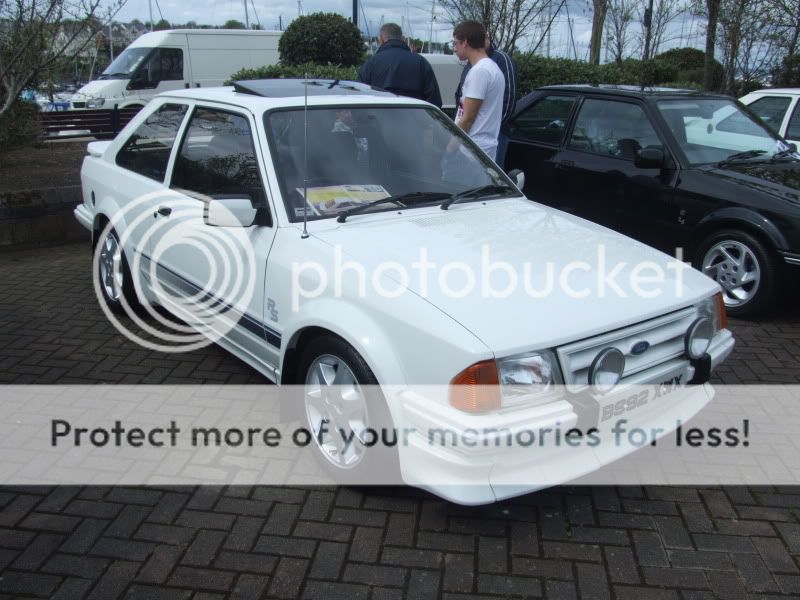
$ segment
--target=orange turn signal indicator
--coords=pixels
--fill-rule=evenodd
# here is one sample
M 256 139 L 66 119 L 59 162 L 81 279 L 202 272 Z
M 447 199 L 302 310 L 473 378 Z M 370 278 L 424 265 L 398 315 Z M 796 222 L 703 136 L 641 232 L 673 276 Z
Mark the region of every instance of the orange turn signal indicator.
M 480 413 L 499 409 L 501 405 L 501 396 L 499 384 L 499 376 L 495 360 L 486 360 L 474 364 L 466 368 L 452 379 L 450 390 L 450 404 L 454 407 L 466 412 Z

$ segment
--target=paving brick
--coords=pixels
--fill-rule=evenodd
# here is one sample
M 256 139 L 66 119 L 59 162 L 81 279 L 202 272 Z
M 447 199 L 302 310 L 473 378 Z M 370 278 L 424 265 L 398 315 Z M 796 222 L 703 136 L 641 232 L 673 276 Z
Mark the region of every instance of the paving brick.
M 355 562 L 364 562 L 373 563 L 377 562 L 380 550 L 383 534 L 383 530 L 379 528 L 361 527 L 357 527 L 350 547 L 349 560 Z
M 39 534 L 16 559 L 11 567 L 15 569 L 31 571 L 38 569 L 56 550 L 63 540 L 64 536 L 52 534 Z
M 281 598 L 295 598 L 299 596 L 300 587 L 296 584 L 304 578 L 310 561 L 283 557 L 280 561 L 274 573 L 268 592 L 270 596 Z
M 479 566 L 479 571 L 483 573 L 504 573 L 509 570 L 508 559 L 508 552 L 505 538 L 496 538 L 483 536 L 479 538 L 478 552 Z
M 444 559 L 444 566 L 443 587 L 444 591 L 457 592 L 471 592 L 473 588 L 475 573 L 474 560 L 472 554 L 454 554 L 448 553 Z
M 66 578 L 58 588 L 56 592 L 51 596 L 50 600 L 74 600 L 84 598 L 88 593 L 91 587 L 96 583 L 92 580 L 75 578 Z
M 300 521 L 297 524 L 294 529 L 293 535 L 297 537 L 313 538 L 318 539 L 345 542 L 351 539 L 353 532 L 353 527 L 346 525 Z
M 515 557 L 512 560 L 512 572 L 515 574 L 541 577 L 547 579 L 564 579 L 569 580 L 574 579 L 574 575 L 571 562 L 562 560 L 538 559 Z
M 271 503 L 259 500 L 250 500 L 235 498 L 221 498 L 214 508 L 214 512 L 228 513 L 232 513 L 237 515 L 266 517 L 269 513 L 271 508 Z
M 348 548 L 347 544 L 327 542 L 321 542 L 319 546 L 311 566 L 309 577 L 313 579 L 324 579 L 335 580 L 339 578 L 344 563 L 347 555 Z
M 101 538 L 92 548 L 90 552 L 93 555 L 133 561 L 142 561 L 146 559 L 155 546 L 155 544 L 144 542 L 106 538 Z
M 302 511 L 299 516 L 303 519 L 308 520 L 316 520 L 321 521 L 326 519 L 329 513 L 334 500 L 335 494 L 331 492 L 327 492 L 311 491 L 308 496 L 302 507 Z
M 154 550 L 150 557 L 141 569 L 137 577 L 137 581 L 156 584 L 165 582 L 185 550 L 181 548 L 173 546 L 157 546 Z
M 269 582 L 269 578 L 265 576 L 246 574 L 242 574 L 238 578 L 230 595 L 231 600 L 256 600 L 260 598 L 266 589 Z
M 614 586 L 615 596 L 617 600 L 679 600 L 680 596 L 676 590 L 666 590 L 653 588 L 622 586 Z M 683 591 L 685 600 L 690 600 L 687 591 Z
M 680 517 L 655 516 L 654 521 L 658 532 L 662 539 L 663 545 L 667 548 L 674 548 L 689 549 L 693 548 L 692 540 Z
M 12 501 L 6 505 L 0 513 L 0 527 L 12 527 L 16 525 L 26 517 L 31 510 L 38 504 L 41 499 L 35 496 L 19 495 Z
M 184 546 L 188 544 L 196 534 L 196 530 L 184 527 L 177 526 L 163 525 L 152 523 L 143 523 L 137 531 L 135 537 L 138 540 L 165 544 L 180 545 Z
M 507 597 L 512 596 L 538 597 L 542 596 L 542 584 L 536 579 L 516 576 L 492 575 L 478 574 L 478 592 L 484 594 L 498 594 Z
M 21 522 L 19 526 L 26 529 L 65 533 L 71 532 L 80 523 L 81 519 L 77 517 L 71 517 L 63 515 L 36 513 L 35 512 L 30 514 Z
M 247 572 L 261 574 L 272 574 L 277 563 L 277 557 L 262 554 L 243 552 L 222 551 L 213 563 L 215 568 L 239 572 Z
M 177 566 L 168 582 L 169 585 L 178 587 L 225 592 L 231 588 L 234 578 L 232 573 L 222 571 L 183 566 Z
M 622 547 L 608 546 L 603 549 L 605 555 L 608 571 L 611 581 L 615 583 L 636 584 L 641 582 L 634 555 L 631 549 L 627 547 Z
M 218 550 L 226 536 L 226 532 L 204 530 L 199 532 L 192 543 L 187 549 L 182 560 L 182 564 L 197 566 L 209 566 L 216 555 Z
M 413 598 L 421 600 L 430 599 L 438 599 L 440 586 L 440 575 L 438 571 L 415 569 L 410 572 L 408 584 L 407 593 L 408 598 Z
M 282 556 L 293 556 L 311 558 L 316 548 L 317 542 L 310 540 L 291 538 L 287 538 L 276 536 L 261 536 L 257 542 L 254 551 L 272 554 Z
M 704 569 L 720 571 L 733 570 L 733 563 L 731 562 L 730 555 L 726 553 L 713 551 L 696 551 L 692 550 L 670 549 L 668 553 L 670 563 L 673 567 L 693 569 Z
M 399 546 L 411 546 L 414 542 L 414 536 L 416 523 L 413 515 L 405 514 L 391 514 L 388 523 L 384 543 Z M 423 528 L 420 522 L 420 528 Z
M 127 587 L 132 581 L 138 570 L 141 565 L 138 563 L 123 561 L 115 561 L 109 568 L 92 591 L 89 600 L 112 600 L 121 597 Z
M 4 592 L 22 596 L 24 595 L 42 597 L 50 597 L 62 579 L 58 577 L 39 574 L 26 573 L 11 571 L 5 571 L 0 579 L 0 592 Z
M 595 545 L 571 543 L 549 542 L 543 542 L 544 557 L 549 558 L 555 558 L 571 560 L 597 561 L 601 561 L 601 555 L 599 547 Z
M 778 592 L 780 591 L 777 583 L 758 555 L 746 554 L 732 554 L 732 558 L 735 568 L 744 584 L 746 589 L 751 592 Z
M 363 585 L 358 585 L 343 583 L 315 581 L 309 581 L 306 585 L 302 598 L 310 600 L 367 600 L 370 595 L 370 587 Z M 375 600 L 378 589 L 375 589 L 372 598 Z
M 275 504 L 263 529 L 264 533 L 275 535 L 288 535 L 292 530 L 295 524 L 296 518 L 300 511 L 300 506 L 289 504 Z
M 200 528 L 229 530 L 235 519 L 234 515 L 187 510 L 181 512 L 176 520 L 176 524 L 185 527 L 200 529 Z
M 63 554 L 55 554 L 41 569 L 42 572 L 68 576 L 75 576 L 87 579 L 97 579 L 105 570 L 110 561 L 105 559 L 80 556 L 75 556 Z
M 148 521 L 158 523 L 169 524 L 173 522 L 189 498 L 187 494 L 179 493 L 166 493 L 160 499 L 149 515 Z
M 384 511 L 352 510 L 352 509 L 335 508 L 332 513 L 331 517 L 331 521 L 344 524 L 382 527 L 385 525 L 387 516 Z
M 697 548 L 703 550 L 710 550 L 735 553 L 757 553 L 752 543 L 749 539 L 736 536 L 731 536 L 704 534 L 696 534 L 693 536 Z
M 422 505 L 420 517 L 420 529 L 424 530 L 439 531 L 444 531 L 447 527 L 447 503 L 441 502 L 425 501 Z
M 634 545 L 639 564 L 647 566 L 668 566 L 667 555 L 660 538 L 656 533 L 650 532 L 637 531 L 632 533 Z
M 795 561 L 786 549 L 779 539 L 758 537 L 754 537 L 750 540 L 756 548 L 768 569 L 777 572 L 794 573 L 798 572 L 798 567 Z
M 442 562 L 442 553 L 435 551 L 429 550 L 398 548 L 394 547 L 385 547 L 380 561 L 384 564 L 409 567 L 439 568 Z
M 117 516 L 109 526 L 104 535 L 110 537 L 130 538 L 139 526 L 147 517 L 151 511 L 151 508 L 147 506 L 125 506 L 121 513 Z
M 538 536 L 538 529 L 536 525 L 532 523 L 513 523 L 511 526 L 511 553 L 515 555 L 536 556 L 540 555 Z
M 224 543 L 224 547 L 229 550 L 248 551 L 252 549 L 259 534 L 263 528 L 265 521 L 264 519 L 253 517 L 239 516 L 236 520 L 234 525 L 231 529 Z
M 31 540 L 35 538 L 37 534 L 33 532 L 28 532 L 16 529 L 12 529 L 0 528 L 0 547 L 5 548 L 10 548 L 25 549 L 30 544 Z
M 442 533 L 422 531 L 418 534 L 416 546 L 424 548 L 443 551 L 464 552 L 473 552 L 475 548 L 475 536 L 464 534 Z
M 581 594 L 581 598 L 585 600 L 607 600 L 611 598 L 611 592 L 603 566 L 583 563 L 576 563 L 578 586 Z

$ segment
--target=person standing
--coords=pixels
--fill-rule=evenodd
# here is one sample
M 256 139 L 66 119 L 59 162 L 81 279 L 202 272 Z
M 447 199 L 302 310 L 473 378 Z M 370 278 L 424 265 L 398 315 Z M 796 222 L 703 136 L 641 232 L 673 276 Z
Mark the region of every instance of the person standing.
M 457 103 L 456 124 L 472 138 L 491 158 L 495 160 L 502 115 L 505 80 L 502 72 L 492 59 L 488 57 L 485 47 L 486 43 L 486 31 L 481 23 L 474 21 L 464 21 L 457 25 L 453 33 L 453 50 L 460 60 L 467 60 L 470 66 L 465 78 Z
M 381 88 L 399 95 L 421 99 L 441 108 L 442 104 L 438 83 L 430 64 L 421 56 L 412 52 L 408 45 L 403 41 L 401 28 L 395 23 L 386 23 L 380 29 L 378 39 L 380 46 L 375 55 L 362 65 L 358 72 L 358 81 Z
M 503 132 L 503 127 L 511 117 L 518 98 L 518 66 L 512 57 L 507 53 L 493 47 L 487 34 L 485 48 L 488 56 L 497 64 L 504 76 L 505 82 L 501 123 L 501 128 L 498 137 L 498 145 L 495 159 L 498 165 L 503 166 L 508 145 L 508 137 Z M 455 93 L 456 103 L 457 104 L 467 74 L 472 66 L 468 62 L 462 71 L 460 80 Z

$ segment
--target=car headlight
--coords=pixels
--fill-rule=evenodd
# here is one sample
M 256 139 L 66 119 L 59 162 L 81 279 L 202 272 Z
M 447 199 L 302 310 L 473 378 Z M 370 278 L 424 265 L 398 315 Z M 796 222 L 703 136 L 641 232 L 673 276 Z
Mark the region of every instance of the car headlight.
M 696 305 L 699 318 L 708 318 L 711 322 L 714 335 L 722 329 L 727 328 L 728 322 L 723 298 L 721 293 L 718 293 L 706 299 Z
M 611 390 L 619 382 L 623 375 L 625 367 L 625 355 L 617 347 L 608 347 L 599 353 L 594 359 L 590 367 L 588 374 L 588 382 L 596 393 L 604 394 Z
M 690 359 L 696 360 L 702 357 L 710 347 L 712 339 L 715 333 L 711 319 L 707 317 L 699 317 L 690 326 L 685 336 L 685 350 Z
M 450 405 L 468 412 L 482 412 L 520 405 L 528 406 L 549 402 L 558 394 L 557 385 L 563 382 L 560 369 L 555 354 L 548 349 L 511 356 L 496 360 L 487 360 L 471 365 L 451 380 Z
M 105 103 L 105 98 L 94 98 L 89 100 L 88 99 L 87 104 L 86 103 L 87 108 L 98 108 L 102 107 Z

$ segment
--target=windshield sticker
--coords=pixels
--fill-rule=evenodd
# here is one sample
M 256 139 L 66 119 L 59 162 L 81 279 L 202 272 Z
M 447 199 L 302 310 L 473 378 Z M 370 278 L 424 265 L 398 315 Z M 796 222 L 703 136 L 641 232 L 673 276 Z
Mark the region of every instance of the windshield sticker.
M 307 201 L 316 210 L 325 212 L 352 207 L 388 197 L 390 195 L 382 185 L 340 185 L 334 186 L 311 187 L 307 189 Z M 297 191 L 302 195 L 304 190 L 298 187 Z M 301 217 L 303 211 L 299 209 Z

